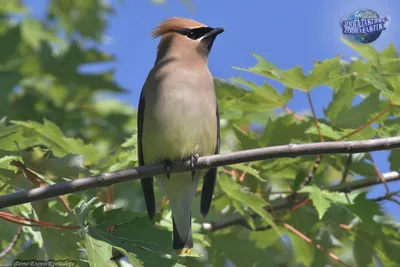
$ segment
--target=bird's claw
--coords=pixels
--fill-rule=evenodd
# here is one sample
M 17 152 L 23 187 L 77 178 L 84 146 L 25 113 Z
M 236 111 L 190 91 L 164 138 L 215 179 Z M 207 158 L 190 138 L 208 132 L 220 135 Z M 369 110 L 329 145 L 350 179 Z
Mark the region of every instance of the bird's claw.
M 170 160 L 166 159 L 165 158 L 165 163 L 166 175 L 167 179 L 170 179 L 170 169 L 172 164 Z
M 199 157 L 199 155 L 197 154 L 193 155 L 190 158 L 190 163 L 191 171 L 192 181 L 194 180 L 196 171 L 195 170 L 195 164 L 196 164 Z

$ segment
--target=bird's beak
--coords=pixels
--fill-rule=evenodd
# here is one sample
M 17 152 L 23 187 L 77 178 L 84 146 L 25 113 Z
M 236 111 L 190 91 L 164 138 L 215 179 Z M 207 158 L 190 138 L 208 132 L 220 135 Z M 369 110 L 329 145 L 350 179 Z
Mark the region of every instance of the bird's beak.
M 216 36 L 223 32 L 224 32 L 224 28 L 214 28 L 213 30 L 205 34 L 203 38 L 206 38 L 212 36 Z

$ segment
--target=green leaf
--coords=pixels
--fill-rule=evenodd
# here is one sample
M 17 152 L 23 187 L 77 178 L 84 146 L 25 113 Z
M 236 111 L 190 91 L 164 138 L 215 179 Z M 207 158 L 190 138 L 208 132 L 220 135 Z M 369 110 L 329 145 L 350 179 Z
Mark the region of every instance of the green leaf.
M 370 45 L 356 43 L 348 40 L 344 38 L 340 38 L 342 39 L 340 40 L 353 49 L 363 57 L 367 59 L 368 60 L 373 60 L 377 58 L 378 58 L 379 54 L 378 53 L 374 47 Z
M 12 71 L 0 71 L 0 79 L 1 83 L 0 85 L 0 89 L 3 95 L 0 99 L 0 114 L 7 114 L 11 105 L 10 96 L 12 92 L 21 80 L 22 79 L 22 75 L 18 72 Z
M 147 215 L 140 214 L 122 210 L 120 209 L 103 212 L 103 207 L 98 207 L 92 214 L 92 220 L 94 220 L 94 225 L 88 227 L 88 233 L 91 237 L 109 244 L 117 248 L 122 248 L 140 261 L 145 266 L 175 266 L 178 257 L 172 248 L 172 236 L 171 232 L 157 226 L 148 219 Z M 110 231 L 110 227 L 114 225 L 114 229 Z
M 336 117 L 336 120 L 332 121 L 335 127 L 346 128 L 352 128 L 354 129 L 364 124 L 384 108 L 380 101 L 378 92 L 373 94 L 371 94 L 366 98 L 359 104 L 351 107 L 350 109 L 343 107 L 343 108 Z
M 92 206 L 95 201 L 97 201 L 97 197 L 95 197 L 93 198 L 87 202 L 82 203 L 80 207 L 77 207 L 74 211 L 77 218 L 82 228 L 84 227 L 90 212 L 92 211 Z
M 307 92 L 312 89 L 307 82 L 307 77 L 304 73 L 302 68 L 299 66 L 294 67 L 294 68 L 284 71 L 281 80 L 285 86 L 295 89 L 299 89 Z
M 230 203 L 237 212 L 244 217 L 248 224 L 252 229 L 255 229 L 256 227 L 255 222 L 251 215 L 249 211 L 247 211 L 241 202 L 234 199 L 229 199 L 230 201 Z
M 39 50 L 41 42 L 42 40 L 56 41 L 58 40 L 56 36 L 50 32 L 44 30 L 43 26 L 40 21 L 33 19 L 26 19 L 22 21 L 21 26 L 21 35 L 23 40 L 30 46 L 35 50 Z
M 398 171 L 400 168 L 400 151 L 399 149 L 395 149 L 391 151 L 389 156 L 388 158 L 390 165 L 390 170 L 394 171 Z
M 127 252 L 125 249 L 118 247 L 113 247 L 122 253 L 129 261 L 135 267 L 140 267 L 144 266 L 142 262 L 132 253 Z M 183 266 L 179 264 L 175 264 L 174 267 L 183 267 Z
M 305 133 L 310 127 L 313 122 L 306 117 L 301 121 L 297 120 L 294 114 L 286 114 L 276 118 L 271 118 L 265 123 L 266 127 L 264 134 L 261 138 L 259 142 L 260 146 L 265 146 L 282 145 L 294 142 L 298 142 L 298 140 L 304 140 L 305 136 Z
M 113 56 L 104 52 L 100 51 L 96 48 L 83 49 L 75 40 L 70 45 L 64 54 L 60 55 L 60 56 L 57 60 L 57 64 L 63 68 L 60 70 L 52 70 L 55 71 L 61 71 L 64 73 L 72 72 L 76 72 L 77 68 L 85 64 L 94 63 L 102 63 L 111 62 L 115 59 Z
M 398 233 L 399 229 L 399 224 L 388 224 L 389 218 L 385 217 L 383 222 L 377 225 L 380 227 L 381 231 L 377 239 L 374 235 L 373 239 L 374 238 L 379 240 L 373 244 L 375 244 L 374 248 L 377 252 L 382 263 L 386 266 L 395 266 L 400 260 L 400 256 L 398 250 L 400 247 L 400 238 Z
M 330 121 L 334 122 L 338 120 L 341 112 L 344 110 L 350 110 L 352 106 L 352 102 L 355 96 L 353 85 L 354 82 L 352 78 L 348 78 L 343 80 L 339 89 L 335 90 L 332 101 L 329 104 L 328 108 L 324 111 L 326 116 Z
M 357 266 L 376 266 L 373 264 L 374 244 L 376 240 L 373 239 L 369 233 L 362 231 L 357 231 L 355 235 L 355 240 L 353 246 L 353 252 L 355 260 L 357 264 Z
M 341 135 L 332 128 L 329 126 L 323 123 L 319 122 L 318 124 L 322 135 L 327 138 L 331 139 L 336 140 L 341 138 Z M 313 125 L 305 132 L 308 134 L 312 134 L 316 136 L 319 136 L 319 133 L 317 127 L 314 125 Z
M 112 254 L 112 246 L 109 244 L 100 240 L 98 240 L 94 238 L 89 235 L 86 235 L 85 242 L 85 246 L 87 251 L 88 259 L 90 266 L 118 266 L 111 259 L 113 255 Z M 138 265 L 141 266 L 143 265 Z
M 275 79 L 273 80 L 278 80 L 282 77 L 281 72 L 281 70 L 279 69 L 273 64 L 262 57 L 258 55 L 253 53 L 253 56 L 258 60 L 258 64 L 255 65 L 255 66 L 248 69 L 239 68 L 235 67 L 235 69 L 244 71 L 248 71 L 257 74 L 262 75 L 268 78 Z
M 308 243 L 303 239 L 297 235 L 291 232 L 285 230 L 286 234 L 290 237 L 291 245 L 292 243 L 292 248 L 294 252 L 295 262 L 304 264 L 304 266 L 311 266 L 311 264 L 314 258 L 315 252 L 313 245 Z
M 34 243 L 32 244 L 26 248 L 23 249 L 16 257 L 18 260 L 23 261 L 30 261 L 33 259 L 37 260 L 38 261 L 42 260 L 43 261 L 46 259 L 45 250 L 41 249 L 36 243 Z
M 121 143 L 121 147 L 127 148 L 129 147 L 136 146 L 137 142 L 137 134 L 135 134 L 130 137 L 131 138 L 126 139 L 126 140 L 122 145 Z
M 326 198 L 324 193 L 326 193 L 315 185 L 311 185 L 313 186 L 307 186 L 300 190 L 299 192 L 308 192 L 310 198 L 313 202 L 314 207 L 317 209 L 318 213 L 319 219 L 322 219 L 323 216 L 330 206 L 331 205 L 331 201 L 330 201 Z
M 13 121 L 14 125 L 19 125 L 26 128 L 31 129 L 38 134 L 38 138 L 42 144 L 52 148 L 53 153 L 57 156 L 62 157 L 70 153 L 77 154 L 85 156 L 85 160 L 90 162 L 95 160 L 98 156 L 94 148 L 89 145 L 85 145 L 81 139 L 65 137 L 63 133 L 59 127 L 51 121 L 44 119 L 43 125 L 37 122 L 31 121 L 26 122 L 22 121 Z
M 232 79 L 232 81 L 241 84 L 250 88 L 251 89 L 250 93 L 243 97 L 241 101 L 245 102 L 251 99 L 257 103 L 262 104 L 263 109 L 278 108 L 282 107 L 291 99 L 293 95 L 288 93 L 284 95 L 279 94 L 272 86 L 266 83 L 263 83 L 262 86 L 258 86 L 257 84 L 247 81 L 239 77 L 237 77 Z M 253 109 L 257 109 L 256 108 L 253 104 Z
M 264 231 L 250 232 L 244 228 L 234 227 L 231 229 L 225 229 L 211 234 L 210 237 L 213 247 L 209 248 L 208 253 L 212 266 L 225 266 L 227 258 L 236 266 L 270 266 L 272 262 L 277 265 L 282 265 L 286 266 L 292 264 L 292 256 L 286 245 L 280 240 L 268 234 L 277 231 Z M 276 240 L 273 247 L 272 245 L 267 249 L 263 248 L 272 242 L 269 240 L 264 240 L 266 244 L 263 244 L 262 237 L 271 237 L 272 240 Z
M 390 97 L 394 96 L 394 93 L 387 88 L 384 78 L 376 66 L 372 66 L 369 72 L 366 73 L 358 78 L 370 84 L 375 88 L 382 92 L 384 96 L 390 99 Z
M 263 63 L 258 65 L 254 68 L 249 69 L 249 71 L 262 74 L 270 78 L 277 80 L 281 82 L 287 87 L 295 89 L 299 89 L 307 92 L 311 90 L 311 89 L 320 85 L 328 83 L 332 79 L 337 79 L 340 74 L 339 56 L 334 58 L 325 60 L 321 62 L 316 62 L 309 76 L 305 75 L 302 68 L 298 66 L 294 68 L 285 71 L 281 71 L 277 69 L 272 65 L 268 64 L 264 59 Z M 266 67 L 265 71 L 261 68 Z
M 333 202 L 335 203 L 348 204 L 348 198 L 349 198 L 350 202 L 352 202 L 354 197 L 356 197 L 356 195 L 351 195 L 346 198 L 345 193 L 336 192 L 332 192 L 325 190 L 321 190 L 317 185 L 313 184 L 312 186 L 306 186 L 299 191 L 300 192 L 308 192 L 310 198 L 313 202 L 314 207 L 318 210 L 319 219 L 323 219 L 322 218 Z
M 267 180 L 263 179 L 260 175 L 260 172 L 255 168 L 246 164 L 236 164 L 229 166 L 232 167 L 234 169 L 241 170 L 239 171 L 245 172 L 250 175 L 253 176 L 261 181 L 265 182 Z
M 273 217 L 264 209 L 268 204 L 265 200 L 258 196 L 249 192 L 245 192 L 240 185 L 234 182 L 231 178 L 224 175 L 219 175 L 218 181 L 223 191 L 231 198 L 242 203 L 250 208 L 259 215 L 270 225 L 277 231 L 279 232 L 278 228 L 273 221 Z
M 1 219 L 0 222 L 0 226 L 2 230 L 1 232 L 0 230 L 0 246 L 4 248 L 6 248 L 10 243 L 13 239 L 16 234 L 17 234 L 18 226 L 16 223 L 14 223 L 4 220 L 6 219 Z
M 217 96 L 218 99 L 231 100 L 239 99 L 240 98 L 244 96 L 248 93 L 248 91 L 241 87 L 235 84 L 230 83 L 222 79 L 220 79 L 214 78 L 214 83 Z
M 385 81 L 386 81 L 390 89 L 391 90 L 387 89 L 389 93 L 384 92 L 384 96 L 388 98 L 392 104 L 396 105 L 400 105 L 400 75 L 395 75 L 391 76 L 385 77 Z
M 28 10 L 25 6 L 20 3 L 23 1 L 19 0 L 7 0 L 9 1 L 4 1 L 0 7 L 0 14 L 5 13 L 5 14 L 14 13 L 26 13 L 27 9 Z
M 270 247 L 280 240 L 281 237 L 279 233 L 276 231 L 264 230 L 266 231 L 251 231 L 249 234 L 249 240 L 254 242 L 256 247 L 260 249 L 266 249 Z
M 324 60 L 321 62 L 317 62 L 315 63 L 311 72 L 310 76 L 307 77 L 308 90 L 308 91 L 315 87 L 331 82 L 332 79 L 338 79 L 338 77 L 341 77 L 340 65 L 339 64 L 340 58 L 338 55 L 337 57 L 329 59 Z
M 250 130 L 249 129 L 247 133 L 241 129 L 237 126 L 235 124 L 232 128 L 232 129 L 234 132 L 238 142 L 238 146 L 242 149 L 250 149 L 255 148 L 259 146 L 254 133 Z
M 60 158 L 45 158 L 41 157 L 36 159 L 33 151 L 33 153 L 22 152 L 22 157 L 26 166 L 35 171 L 42 174 L 46 175 L 50 175 L 58 177 L 69 178 L 77 178 L 81 174 L 88 176 L 90 176 L 91 172 L 83 166 L 84 159 L 85 157 L 81 155 L 67 154 Z
M 377 215 L 383 215 L 383 213 L 379 204 L 373 201 L 366 198 L 366 192 L 364 192 L 360 194 L 354 199 L 354 205 L 350 205 L 349 208 L 362 222 L 364 229 L 369 229 L 370 232 L 374 232 L 376 230 L 374 224 L 375 226 L 374 216 Z
M 20 44 L 21 40 L 21 33 L 19 25 L 14 27 L 9 27 L 5 28 L 5 31 L 0 31 L 0 42 L 2 45 L 2 47 L 0 51 L 0 66 L 6 65 L 11 60 L 15 57 L 18 52 L 18 45 Z M 2 8 L 3 6 L 4 5 L 0 5 Z
M 248 90 L 236 84 L 231 84 L 219 79 L 214 79 L 218 101 L 220 114 L 220 119 L 227 119 L 233 123 L 242 124 L 255 123 L 259 122 L 262 123 L 273 113 L 272 109 L 275 107 L 281 107 L 285 103 L 291 99 L 293 95 L 290 89 L 285 90 L 282 95 L 276 92 L 274 88 L 267 84 L 264 84 L 260 87 L 254 83 L 250 83 L 240 78 L 236 82 L 242 82 L 254 88 L 252 90 Z
M 64 30 L 70 35 L 73 33 L 78 33 L 85 38 L 92 38 L 99 41 L 105 29 L 108 15 L 112 13 L 112 9 L 109 4 L 103 1 L 89 0 L 84 2 L 77 0 L 68 1 L 58 0 L 54 0 L 49 3 L 48 12 L 49 18 L 53 19 L 59 19 Z
M 385 71 L 395 73 L 399 73 L 400 71 L 400 60 L 399 55 L 394 45 L 394 43 L 390 43 L 380 54 L 380 61 L 382 65 L 382 71 Z
M 40 233 L 43 239 L 44 246 L 46 250 L 48 257 L 55 260 L 74 259 L 78 258 L 79 251 L 77 250 L 79 249 L 76 244 L 80 241 L 80 237 L 75 229 L 59 229 L 47 227 L 40 227 Z M 45 222 L 50 222 L 56 225 L 62 225 L 69 224 L 67 218 L 61 215 L 53 209 L 49 210 L 46 207 L 44 212 L 40 209 L 36 208 L 35 211 L 38 216 L 38 220 Z

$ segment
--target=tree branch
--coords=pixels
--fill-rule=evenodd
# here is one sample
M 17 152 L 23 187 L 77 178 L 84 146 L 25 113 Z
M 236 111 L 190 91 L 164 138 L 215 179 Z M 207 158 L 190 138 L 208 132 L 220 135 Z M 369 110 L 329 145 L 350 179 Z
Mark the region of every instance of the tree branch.
M 205 169 L 240 163 L 256 161 L 276 158 L 295 157 L 309 155 L 331 154 L 342 153 L 357 153 L 383 150 L 387 150 L 400 147 L 400 137 L 387 138 L 359 141 L 333 142 L 302 144 L 293 144 L 262 148 L 248 150 L 216 155 L 200 157 L 195 165 L 195 169 Z M 80 178 L 70 181 L 24 191 L 20 191 L 9 195 L 0 196 L 0 209 L 12 206 L 62 195 L 94 188 L 108 186 L 129 180 L 132 180 L 164 174 L 166 171 L 164 165 L 160 164 L 158 165 L 148 165 L 107 173 L 103 173 L 90 177 Z M 187 161 L 180 163 L 173 163 L 170 169 L 170 173 L 184 172 L 190 170 L 190 163 Z
M 248 225 L 247 221 L 242 215 L 238 214 L 233 214 L 215 222 L 211 222 L 203 223 L 204 230 L 212 232 L 218 230 L 231 226 L 236 225 L 241 225 L 247 228 L 251 229 Z M 325 190 L 339 192 L 343 192 L 347 193 L 359 189 L 383 183 L 377 178 L 367 178 L 365 179 L 357 180 L 345 183 L 340 183 L 336 185 L 325 188 Z M 274 201 L 267 207 L 264 209 L 269 212 L 273 211 L 275 212 L 290 209 L 293 203 L 298 203 L 303 201 L 308 197 L 308 193 L 297 193 L 294 200 L 292 194 L 284 198 L 278 199 Z M 395 171 L 382 174 L 383 178 L 386 183 L 400 180 L 400 171 Z M 253 219 L 260 217 L 255 213 L 250 215 Z

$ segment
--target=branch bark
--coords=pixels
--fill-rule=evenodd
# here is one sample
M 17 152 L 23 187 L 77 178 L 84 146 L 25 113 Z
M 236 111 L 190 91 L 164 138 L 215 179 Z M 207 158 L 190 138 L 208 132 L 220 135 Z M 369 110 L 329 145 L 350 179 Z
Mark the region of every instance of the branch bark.
M 294 157 L 310 155 L 335 154 L 342 153 L 357 153 L 392 149 L 400 147 L 400 137 L 387 138 L 358 141 L 332 142 L 301 144 L 293 144 L 261 148 L 241 151 L 217 155 L 207 156 L 199 158 L 195 166 L 196 169 L 203 169 L 241 163 L 277 158 Z M 58 196 L 89 189 L 108 186 L 130 180 L 134 180 L 158 175 L 165 174 L 166 170 L 162 163 L 157 165 L 148 165 L 107 173 L 103 173 L 90 177 L 80 178 L 70 181 L 24 191 L 20 191 L 9 195 L 0 196 L 0 209 L 21 204 Z M 190 170 L 190 163 L 187 161 L 178 163 L 174 162 L 170 169 L 170 173 L 184 172 Z
M 340 183 L 336 185 L 325 188 L 323 189 L 335 192 L 342 192 L 346 193 L 367 187 L 383 183 L 379 178 L 364 178 L 366 179 L 357 180 L 345 183 Z M 250 228 L 246 219 L 242 215 L 238 214 L 234 214 L 213 222 L 203 223 L 203 229 L 211 232 L 235 225 L 241 225 L 247 228 Z M 308 193 L 297 193 L 294 199 L 292 194 L 284 198 L 278 199 L 274 201 L 267 207 L 264 209 L 269 212 L 275 212 L 290 209 L 293 205 L 293 203 L 298 203 L 303 201 L 308 197 Z M 389 182 L 400 181 L 400 171 L 396 171 L 392 172 L 384 173 L 382 175 L 385 182 L 387 183 Z M 254 219 L 260 216 L 255 213 L 249 215 Z

